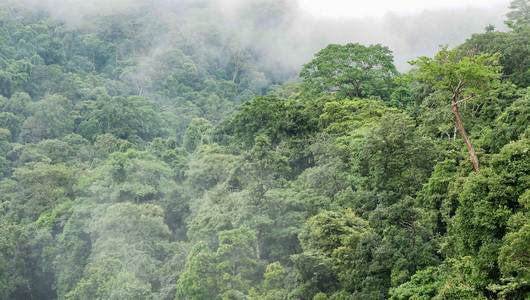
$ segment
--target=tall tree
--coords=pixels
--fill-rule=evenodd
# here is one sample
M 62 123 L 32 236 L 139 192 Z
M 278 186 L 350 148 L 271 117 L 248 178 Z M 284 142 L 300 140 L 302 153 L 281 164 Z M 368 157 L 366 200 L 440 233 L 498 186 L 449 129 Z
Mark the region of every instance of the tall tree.
M 257 198 L 256 204 L 257 210 L 257 216 L 256 221 L 257 225 L 256 242 L 256 257 L 259 261 L 262 257 L 262 249 L 261 251 L 262 241 L 263 227 L 268 222 L 268 218 L 264 212 L 265 195 L 267 190 L 281 182 L 281 175 L 288 170 L 287 163 L 287 158 L 270 149 L 271 144 L 269 138 L 264 135 L 260 135 L 255 138 L 255 144 L 246 158 L 248 163 L 246 167 L 247 176 L 250 178 L 251 193 Z
M 357 97 L 363 97 L 378 96 L 384 99 L 388 99 L 391 92 L 391 88 L 393 83 L 393 78 L 397 73 L 393 60 L 392 52 L 386 46 L 376 45 L 367 46 L 350 43 L 345 45 L 331 44 L 317 53 L 312 61 L 305 65 L 299 75 L 303 79 L 302 86 L 304 90 L 320 92 L 329 91 L 337 92 L 350 98 Z
M 257 261 L 253 257 L 252 245 L 255 238 L 255 233 L 247 228 L 243 227 L 237 229 L 227 230 L 219 232 L 219 244 L 215 252 L 210 249 L 204 242 L 199 242 L 192 250 L 188 256 L 188 267 L 182 274 L 177 283 L 177 292 L 175 298 L 176 300 L 185 299 L 246 299 L 245 294 L 247 294 L 251 286 L 256 284 L 260 275 Z
M 434 90 L 447 94 L 451 100 L 452 111 L 456 124 L 457 128 L 463 139 L 467 148 L 476 173 L 479 173 L 479 162 L 474 148 L 463 125 L 459 110 L 459 105 L 474 98 L 482 100 L 492 98 L 498 84 L 498 80 L 501 76 L 501 69 L 498 65 L 499 54 L 493 54 L 471 55 L 464 53 L 460 50 L 455 50 L 449 51 L 445 46 L 434 58 L 422 57 L 410 63 L 417 67 L 411 71 L 412 77 L 423 80 L 428 83 L 433 85 Z
M 505 23 L 510 27 L 514 29 L 523 28 L 526 26 L 530 26 L 530 0 L 514 0 L 510 2 L 509 8 L 511 11 L 507 13 L 508 21 Z

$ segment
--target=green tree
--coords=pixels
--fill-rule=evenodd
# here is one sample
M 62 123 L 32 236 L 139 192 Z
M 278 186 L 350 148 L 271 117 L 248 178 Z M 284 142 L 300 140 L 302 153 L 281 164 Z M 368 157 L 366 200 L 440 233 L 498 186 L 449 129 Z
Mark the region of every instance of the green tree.
M 447 226 L 451 226 L 451 222 L 450 217 L 453 216 L 457 206 L 457 199 L 455 199 L 457 195 L 450 193 L 450 188 L 451 184 L 457 181 L 457 162 L 453 159 L 447 159 L 437 163 L 434 167 L 429 179 L 418 193 L 416 199 L 415 197 L 416 205 L 415 206 L 423 208 L 426 213 L 430 215 L 431 221 L 430 221 L 434 226 L 433 230 L 435 234 L 439 234 L 441 235 L 446 234 Z
M 483 300 L 487 299 L 484 294 L 483 290 L 477 287 L 472 277 L 472 272 L 473 264 L 471 261 L 469 256 L 465 256 L 458 259 L 448 259 L 439 267 L 441 276 L 444 280 L 443 284 L 439 287 L 437 294 L 431 299 L 438 300 L 463 299 L 474 299 Z
M 23 124 L 21 130 L 21 137 L 24 142 L 37 142 L 44 139 L 50 139 L 63 137 L 73 132 L 74 122 L 70 114 L 72 107 L 72 103 L 64 97 L 59 95 L 47 95 L 44 99 L 33 104 L 31 107 L 34 113 L 33 116 L 28 118 Z
M 30 115 L 31 111 L 30 105 L 32 98 L 26 93 L 18 92 L 11 95 L 10 99 L 4 98 L 0 98 L 0 104 L 2 108 L 2 111 L 6 112 L 10 112 L 18 116 L 22 116 L 26 117 Z
M 9 130 L 0 127 L 0 180 L 3 179 L 4 175 L 6 175 L 9 173 L 8 162 L 6 159 L 9 150 L 11 150 L 11 146 L 9 143 L 9 139 L 11 135 Z
M 241 107 L 241 111 L 232 118 L 228 126 L 230 131 L 234 136 L 237 142 L 241 144 L 248 149 L 253 146 L 255 137 L 260 134 L 265 135 L 269 138 L 270 143 L 275 144 L 279 143 L 285 136 L 285 131 L 287 120 L 287 116 L 285 113 L 287 109 L 285 100 L 274 96 L 259 96 L 245 103 Z
M 197 157 L 189 162 L 188 169 L 185 173 L 186 178 L 191 190 L 194 192 L 194 196 L 199 196 L 209 190 L 213 189 L 216 185 L 225 183 L 231 179 L 232 175 L 241 163 L 241 158 L 231 154 L 225 154 L 226 150 L 214 144 L 211 146 L 206 146 L 200 149 L 197 154 Z M 233 181 L 234 188 L 238 188 L 237 183 Z
M 300 243 L 298 239 L 298 234 L 302 226 L 309 215 L 307 206 L 310 202 L 308 198 L 315 197 L 311 192 L 306 190 L 305 194 L 295 189 L 284 185 L 274 189 L 268 190 L 265 195 L 263 210 L 268 219 L 263 228 L 262 240 L 263 248 L 262 252 L 267 261 L 276 261 L 288 265 L 291 261 L 291 255 L 301 252 Z
M 208 120 L 201 118 L 194 118 L 189 125 L 185 132 L 184 137 L 183 145 L 190 153 L 194 151 L 200 143 L 208 144 L 209 140 L 209 132 L 212 126 Z
M 255 233 L 247 228 L 239 228 L 219 232 L 219 244 L 215 252 L 208 248 L 205 243 L 199 242 L 193 249 L 188 257 L 188 269 L 182 274 L 177 283 L 177 291 L 175 299 L 242 299 L 249 291 L 252 284 L 258 280 L 258 264 L 254 257 L 253 245 L 255 237 Z
M 30 267 L 28 254 L 29 250 L 29 235 L 23 225 L 19 224 L 13 212 L 9 215 L 5 215 L 3 210 L 0 216 L 0 232 L 1 236 L 0 243 L 0 296 L 4 299 L 23 299 L 31 296 L 30 279 L 28 275 Z
M 494 122 L 492 130 L 488 133 L 487 138 L 489 142 L 492 153 L 496 153 L 505 145 L 511 141 L 515 141 L 519 139 L 523 136 L 530 136 L 530 89 L 526 89 L 521 97 L 516 100 L 500 114 Z
M 83 277 L 84 270 L 91 252 L 91 242 L 89 225 L 94 207 L 95 206 L 79 203 L 71 208 L 69 219 L 64 224 L 62 232 L 56 236 L 56 254 L 52 263 L 55 270 L 55 278 L 54 285 L 59 299 L 65 299 L 66 294 L 74 289 L 76 285 Z M 64 217 L 56 221 L 62 222 Z
M 13 93 L 25 91 L 24 90 L 27 86 L 29 82 L 29 78 L 30 72 L 32 68 L 32 64 L 26 60 L 22 59 L 22 60 L 9 59 L 5 61 L 3 59 L 0 64 L 4 70 L 0 74 L 0 85 L 2 88 L 1 94 L 9 98 Z
M 487 53 L 492 54 L 498 52 L 502 54 L 499 58 L 499 63 L 503 68 L 503 82 L 508 80 L 525 89 L 530 83 L 530 62 L 527 58 L 530 54 L 530 50 L 527 42 L 530 38 L 530 26 L 527 26 L 525 30 L 518 30 L 506 32 L 488 32 L 479 34 L 475 34 L 458 48 L 477 54 Z
M 295 293 L 304 298 L 311 298 L 320 291 L 329 295 L 342 293 L 358 299 L 384 299 L 387 294 L 390 283 L 388 274 L 391 267 L 388 263 L 392 256 L 389 247 L 381 243 L 381 239 L 370 227 L 368 222 L 357 216 L 350 210 L 342 210 L 338 211 L 324 211 L 308 219 L 301 231 L 299 236 L 304 252 L 293 256 L 300 283 Z
M 188 256 L 187 269 L 180 277 L 177 283 L 177 292 L 174 300 L 185 299 L 195 300 L 208 299 L 214 299 L 218 295 L 217 280 L 217 269 L 214 255 L 209 247 L 203 242 L 197 244 L 192 250 Z
M 67 299 L 147 299 L 160 285 L 160 275 L 159 270 L 165 257 L 168 255 L 170 230 L 164 222 L 163 210 L 159 205 L 147 204 L 118 203 L 108 206 L 99 206 L 93 213 L 92 219 L 88 228 L 91 240 L 91 253 L 83 272 L 83 276 L 72 290 L 65 295 Z
M 530 277 L 530 259 L 528 256 L 528 245 L 530 242 L 530 189 L 527 189 L 525 193 L 517 200 L 523 206 L 522 210 L 511 216 L 508 222 L 508 232 L 503 238 L 503 243 L 500 249 L 498 261 L 499 267 L 502 275 L 501 280 L 501 284 L 492 284 L 487 288 L 498 293 L 499 296 L 507 298 L 510 297 L 514 299 L 522 299 L 530 293 L 530 284 L 528 280 Z
M 133 142 L 137 142 L 141 139 L 146 140 L 150 140 L 159 135 L 164 129 L 164 121 L 156 104 L 150 99 L 138 96 L 122 97 L 118 97 L 101 96 L 95 101 L 90 101 L 87 106 L 87 112 L 83 114 L 78 126 L 78 133 L 90 140 L 95 140 L 99 134 L 110 133 L 121 139 L 127 139 Z
M 514 0 L 510 2 L 509 8 L 511 11 L 506 14 L 509 20 L 505 23 L 510 27 L 514 29 L 523 28 L 526 26 L 530 26 L 530 4 L 528 0 Z
M 83 44 L 89 47 L 91 53 L 92 71 L 96 72 L 97 68 L 97 58 L 104 57 L 105 52 L 109 52 L 104 50 L 105 44 L 94 34 L 88 34 L 84 36 L 83 40 Z
M 371 96 L 378 96 L 387 101 L 392 91 L 393 78 L 397 73 L 393 61 L 391 51 L 386 47 L 379 45 L 380 44 L 368 46 L 350 43 L 345 45 L 331 44 L 316 54 L 314 59 L 309 63 L 304 65 L 299 76 L 303 78 L 302 87 L 305 91 L 327 92 L 337 92 L 351 99 L 355 97 L 360 97 L 367 98 Z
M 412 299 L 420 300 L 425 299 L 425 300 L 432 299 L 432 297 L 436 295 L 439 288 L 442 282 L 440 277 L 437 273 L 437 269 L 433 267 L 428 268 L 417 272 L 412 276 L 410 281 L 390 290 L 391 300 Z
M 493 97 L 495 91 L 501 74 L 498 64 L 498 54 L 491 55 L 487 54 L 468 56 L 458 50 L 449 51 L 445 46 L 433 59 L 426 57 L 421 57 L 417 60 L 411 62 L 412 65 L 418 67 L 410 71 L 410 76 L 424 81 L 432 85 L 434 90 L 441 92 L 448 96 L 451 100 L 452 113 L 458 130 L 464 141 L 468 150 L 470 158 L 476 173 L 479 173 L 479 161 L 474 148 L 463 125 L 459 110 L 459 105 L 474 98 L 477 98 L 483 101 Z
M 368 171 L 365 176 L 370 177 L 367 183 L 374 190 L 391 192 L 403 196 L 407 195 L 412 196 L 418 191 L 425 182 L 431 173 L 434 159 L 433 147 L 430 140 L 424 138 L 415 133 L 414 123 L 412 119 L 402 114 L 386 114 L 376 123 L 368 133 L 362 150 L 361 159 L 366 165 Z
M 245 169 L 250 179 L 251 195 L 256 198 L 253 202 L 255 203 L 257 215 L 255 219 L 257 229 L 256 242 L 256 257 L 259 261 L 262 257 L 262 238 L 264 225 L 270 222 L 269 218 L 264 211 L 264 203 L 266 200 L 265 195 L 267 191 L 282 181 L 280 179 L 287 169 L 287 158 L 270 149 L 271 145 L 268 137 L 263 135 L 258 135 L 255 139 L 254 147 L 252 148 L 247 157 L 248 164 Z
M 397 113 L 398 109 L 385 107 L 381 102 L 375 100 L 354 98 L 355 99 L 346 99 L 338 101 L 332 101 L 325 103 L 319 121 L 323 123 L 324 131 L 341 136 L 345 136 L 352 131 L 372 123 L 376 121 L 385 114 L 390 113 Z
M 474 174 L 463 180 L 461 187 L 457 187 L 459 205 L 452 220 L 454 226 L 446 237 L 442 250 L 445 255 L 452 257 L 470 256 L 469 280 L 478 290 L 483 289 L 492 284 L 498 284 L 503 274 L 509 282 L 512 276 L 516 278 L 518 273 L 525 269 L 510 261 L 510 252 L 517 256 L 517 237 L 525 239 L 525 222 L 516 221 L 526 214 L 526 205 L 528 190 L 530 186 L 530 152 L 528 152 L 529 139 L 523 139 L 504 146 L 500 153 L 492 156 L 490 166 L 478 175 Z M 504 242 L 512 241 L 515 248 L 510 249 Z M 525 289 L 529 286 L 522 284 L 520 288 Z M 506 272 L 501 272 L 499 262 Z M 512 279 L 515 285 L 520 281 Z M 522 265 L 526 265 L 523 259 Z
M 286 293 L 283 282 L 286 274 L 284 267 L 278 262 L 275 262 L 268 265 L 262 280 L 259 285 L 251 289 L 249 294 L 251 299 L 260 300 L 271 300 L 286 299 Z
M 43 212 L 71 199 L 73 196 L 73 186 L 77 180 L 77 172 L 63 164 L 52 165 L 40 162 L 25 165 L 14 170 L 13 175 L 11 179 L 4 179 L 0 184 L 0 190 L 2 193 L 2 199 L 10 210 L 15 212 L 22 218 L 28 218 L 35 221 Z
M 153 201 L 166 202 L 170 200 L 176 187 L 174 180 L 174 173 L 166 164 L 150 154 L 132 149 L 129 149 L 124 152 L 116 152 L 111 154 L 106 164 L 102 165 L 100 170 L 92 185 L 88 187 L 85 192 L 93 197 L 102 203 L 131 202 L 139 203 Z
M 151 299 L 151 294 L 152 287 L 150 283 L 144 282 L 136 277 L 135 275 L 128 272 L 121 272 L 109 282 L 109 294 L 107 299 L 111 299 L 116 300 L 125 299 L 138 300 Z
M 58 94 L 70 99 L 75 99 L 80 97 L 78 82 L 75 75 L 63 73 L 60 65 L 38 65 L 32 67 L 29 75 L 27 88 L 25 89 L 32 98 L 34 100 L 41 100 L 49 94 Z

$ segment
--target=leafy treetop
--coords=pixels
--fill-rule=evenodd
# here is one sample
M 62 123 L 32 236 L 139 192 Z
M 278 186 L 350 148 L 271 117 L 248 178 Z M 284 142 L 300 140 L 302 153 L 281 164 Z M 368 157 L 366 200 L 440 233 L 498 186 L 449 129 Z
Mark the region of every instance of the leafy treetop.
M 302 86 L 306 91 L 317 92 L 338 92 L 342 96 L 346 96 L 350 98 L 357 97 L 363 97 L 378 96 L 384 99 L 388 98 L 390 94 L 393 81 L 393 77 L 398 73 L 393 63 L 393 57 L 388 47 L 377 45 L 366 46 L 355 43 L 349 43 L 345 45 L 331 44 L 317 53 L 312 61 L 305 65 L 299 75 L 303 79 Z

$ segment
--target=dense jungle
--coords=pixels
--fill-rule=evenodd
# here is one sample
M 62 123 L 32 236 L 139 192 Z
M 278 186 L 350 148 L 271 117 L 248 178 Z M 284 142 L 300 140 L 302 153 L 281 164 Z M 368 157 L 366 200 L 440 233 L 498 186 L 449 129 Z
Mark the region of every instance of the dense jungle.
M 280 2 L 261 3 L 249 8 L 245 18 L 230 19 L 209 9 L 210 1 L 180 1 L 152 6 L 153 1 L 136 1 L 125 10 L 85 15 L 74 22 L 59 18 L 45 9 L 24 5 L 24 1 L 0 1 L 0 299 L 316 299 L 530 299 L 530 1 L 512 0 L 505 22 L 509 29 L 499 32 L 491 25 L 455 47 L 441 46 L 433 57 L 421 56 L 410 61 L 410 72 L 398 72 L 392 51 L 383 43 L 367 45 L 356 42 L 326 45 L 296 69 L 282 63 L 266 50 L 284 37 L 275 33 L 287 22 Z M 245 44 L 241 25 L 258 33 L 259 38 Z

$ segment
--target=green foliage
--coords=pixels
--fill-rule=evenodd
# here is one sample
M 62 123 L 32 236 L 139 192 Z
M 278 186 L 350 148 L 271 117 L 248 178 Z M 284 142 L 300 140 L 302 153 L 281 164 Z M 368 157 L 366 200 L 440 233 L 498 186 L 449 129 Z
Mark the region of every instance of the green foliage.
M 175 299 L 197 299 L 215 298 L 216 294 L 216 282 L 214 277 L 216 273 L 214 262 L 213 254 L 209 248 L 203 243 L 198 243 L 190 253 L 188 260 L 188 269 L 181 275 L 177 284 L 177 291 Z
M 188 268 L 181 276 L 177 284 L 177 293 L 175 299 L 233 299 L 249 292 L 252 281 L 257 281 L 256 272 L 257 262 L 253 259 L 254 255 L 252 245 L 254 243 L 255 233 L 247 228 L 237 229 L 219 232 L 219 245 L 215 253 L 207 247 L 205 243 L 198 243 L 188 257 Z
M 138 203 L 152 201 L 163 201 L 172 196 L 175 189 L 175 184 L 173 180 L 174 174 L 172 170 L 166 164 L 147 153 L 128 148 L 125 152 L 115 152 L 110 155 L 106 163 L 101 168 L 100 175 L 91 187 L 88 188 L 88 192 L 100 202 L 109 203 L 123 202 L 125 201 Z
M 466 51 L 470 51 L 493 54 L 498 52 L 502 55 L 499 58 L 499 63 L 503 68 L 503 80 L 508 80 L 523 88 L 527 87 L 530 83 L 528 78 L 530 63 L 526 58 L 530 53 L 528 46 L 528 41 L 530 34 L 530 29 L 527 23 L 526 27 L 522 27 L 521 30 L 517 30 L 509 32 L 488 32 L 481 34 L 475 34 L 460 47 Z
M 507 13 L 508 21 L 504 22 L 511 28 L 517 30 L 521 30 L 528 27 L 530 23 L 530 6 L 527 0 L 514 0 L 510 2 L 509 8 L 511 11 Z
M 479 161 L 475 150 L 469 138 L 462 121 L 460 114 L 459 106 L 466 105 L 469 101 L 477 98 L 483 101 L 493 98 L 498 91 L 501 67 L 498 64 L 498 58 L 500 54 L 465 55 L 461 50 L 455 50 L 449 51 L 444 46 L 434 59 L 423 57 L 410 63 L 418 67 L 409 72 L 409 78 L 421 80 L 433 86 L 433 89 L 441 94 L 441 98 L 451 98 L 451 112 L 455 120 L 456 126 L 467 147 L 475 172 L 479 173 Z M 450 107 L 447 105 L 442 105 L 442 107 Z
M 415 68 L 408 73 L 408 80 L 419 80 L 430 85 L 434 91 L 430 96 L 425 98 L 423 105 L 429 113 L 424 116 L 434 119 L 439 123 L 443 122 L 448 124 L 436 124 L 438 132 L 450 136 L 450 132 L 455 126 L 449 122 L 450 114 L 452 114 L 458 130 L 468 146 L 474 148 L 467 143 L 467 134 L 464 128 L 460 115 L 475 116 L 481 112 L 481 107 L 487 113 L 492 106 L 489 100 L 496 99 L 500 89 L 501 68 L 498 64 L 500 53 L 473 55 L 470 49 L 467 53 L 460 49 L 450 50 L 445 47 L 433 58 L 421 57 L 417 60 L 410 62 Z M 472 123 L 472 120 L 464 120 L 466 124 Z M 469 149 L 471 159 L 473 150 Z
M 320 120 L 324 125 L 326 132 L 339 135 L 346 135 L 353 130 L 358 129 L 364 126 L 372 123 L 376 121 L 385 114 L 390 113 L 398 113 L 396 109 L 385 107 L 379 101 L 366 99 L 354 98 L 356 99 L 348 100 L 334 101 L 325 103 Z
M 89 140 L 93 140 L 101 134 L 110 133 L 121 139 L 128 139 L 136 143 L 140 137 L 142 140 L 150 140 L 160 134 L 163 129 L 163 122 L 158 109 L 155 103 L 149 99 L 137 96 L 127 97 L 129 98 L 101 96 L 98 100 L 87 103 L 88 112 L 85 113 L 78 126 L 80 134 Z
M 417 67 L 408 75 L 398 76 L 388 47 L 332 44 L 318 52 L 300 71 L 300 83 L 283 83 L 293 75 L 276 54 L 265 53 L 260 45 L 272 45 L 287 36 L 275 35 L 289 19 L 289 7 L 282 2 L 251 4 L 242 12 L 212 13 L 210 2 L 168 3 L 133 1 L 105 11 L 105 16 L 92 15 L 63 22 L 57 19 L 62 13 L 33 8 L 11 0 L 0 4 L 0 299 L 493 299 L 526 299 L 529 292 L 529 125 L 527 1 L 512 1 L 507 23 L 513 31 L 477 33 L 455 50 L 444 48 L 433 58 L 422 57 L 412 62 Z M 483 169 L 471 175 L 452 119 L 465 124 Z M 248 28 L 260 31 L 255 44 L 238 41 L 252 32 Z
M 64 74 L 60 65 L 37 65 L 31 67 L 29 74 L 27 89 L 24 90 L 35 100 L 39 100 L 44 98 L 48 95 L 59 94 L 70 99 L 75 99 L 80 97 L 79 82 L 76 82 L 76 77 L 71 74 Z
M 37 142 L 44 139 L 62 138 L 73 131 L 74 122 L 70 115 L 72 109 L 70 101 L 66 98 L 58 95 L 53 96 L 48 96 L 42 100 L 33 104 L 30 109 L 33 111 L 33 116 L 26 119 L 21 128 L 21 139 L 25 142 Z
M 527 138 L 504 146 L 500 153 L 492 156 L 490 168 L 484 170 L 484 174 L 472 176 L 462 185 L 458 199 L 460 204 L 453 220 L 455 227 L 452 243 L 456 243 L 456 251 L 459 256 L 471 256 L 471 272 L 470 277 L 474 285 L 481 288 L 498 281 L 502 275 L 498 263 L 500 253 L 503 243 L 502 239 L 506 236 L 510 218 L 524 211 L 523 203 L 518 202 L 519 198 L 523 196 L 529 187 L 529 157 L 528 153 L 529 143 Z M 521 230 L 524 225 L 519 223 L 517 228 L 512 230 Z
M 219 153 L 214 150 L 211 154 L 198 157 L 188 164 L 189 169 L 185 174 L 192 190 L 199 192 L 211 189 L 220 183 L 226 182 L 230 179 L 231 175 L 235 170 L 239 164 L 240 158 L 230 154 Z M 237 188 L 237 182 L 233 182 L 235 188 Z
M 109 288 L 110 292 L 107 299 L 135 299 L 139 300 L 146 299 L 150 299 L 151 290 L 151 286 L 149 283 L 143 282 L 130 273 L 120 273 L 109 282 Z
M 413 299 L 418 300 L 423 299 L 428 300 L 435 296 L 441 284 L 441 279 L 437 272 L 436 268 L 432 267 L 417 272 L 412 276 L 410 281 L 390 290 L 391 299 Z
M 91 298 L 96 299 L 142 299 L 151 294 L 152 288 L 159 285 L 157 271 L 167 253 L 168 245 L 167 239 L 170 232 L 163 218 L 163 210 L 158 206 L 150 204 L 137 205 L 129 203 L 119 203 L 107 207 L 93 216 L 92 222 L 89 227 L 92 243 L 91 252 L 89 262 L 84 268 L 83 277 L 66 296 L 67 299 Z
M 368 46 L 350 43 L 345 45 L 331 44 L 317 53 L 312 61 L 304 66 L 299 76 L 303 78 L 302 87 L 306 91 L 319 93 L 326 92 L 338 92 L 340 96 L 345 96 L 351 99 L 358 97 L 368 98 L 372 96 L 378 96 L 383 99 L 388 99 L 391 93 L 393 78 L 397 72 L 393 63 L 393 58 L 389 49 L 379 44 Z
M 88 225 L 90 221 L 92 207 L 83 204 L 79 204 L 72 207 L 71 215 L 65 223 L 62 232 L 56 236 L 56 244 L 57 254 L 53 260 L 52 264 L 56 270 L 54 285 L 59 299 L 64 299 L 66 294 L 71 291 L 82 278 L 87 261 L 91 251 L 91 243 Z
M 385 114 L 372 128 L 368 133 L 361 154 L 361 159 L 367 166 L 367 174 L 362 174 L 370 177 L 371 188 L 380 191 L 385 191 L 394 193 L 400 195 L 413 195 L 419 190 L 430 174 L 434 157 L 433 148 L 431 141 L 415 134 L 414 121 L 405 115 L 399 114 Z
M 422 207 L 430 216 L 432 224 L 435 224 L 435 233 L 443 234 L 447 231 L 447 226 L 451 223 L 450 218 L 455 212 L 457 200 L 455 199 L 455 195 L 450 195 L 450 187 L 452 183 L 456 181 L 456 161 L 453 159 L 446 159 L 446 160 L 439 162 L 435 165 L 428 182 L 424 184 L 416 199 L 418 206 Z
M 244 103 L 241 107 L 241 111 L 234 116 L 229 125 L 230 130 L 238 141 L 247 148 L 250 148 L 254 143 L 255 136 L 260 135 L 265 135 L 270 139 L 271 143 L 276 144 L 285 136 L 285 132 L 288 122 L 287 115 L 284 114 L 286 107 L 286 101 L 274 96 L 269 96 L 265 97 L 261 96 L 255 98 L 251 101 Z
M 442 286 L 438 289 L 438 293 L 432 299 L 440 300 L 457 299 L 487 299 L 483 292 L 476 288 L 472 279 L 471 270 L 473 266 L 468 255 L 458 259 L 449 259 L 440 267 L 442 276 L 446 277 Z
M 450 51 L 444 46 L 433 59 L 426 57 L 422 57 L 410 63 L 418 68 L 411 70 L 412 76 L 433 85 L 434 90 L 446 91 L 457 94 L 454 100 L 457 101 L 472 96 L 481 99 L 486 98 L 494 92 L 495 84 L 495 80 L 500 77 L 500 68 L 498 65 L 499 54 L 486 54 L 469 56 L 459 50 L 454 50 Z
M 76 180 L 76 175 L 75 171 L 62 164 L 54 165 L 50 165 L 46 163 L 34 163 L 15 169 L 13 175 L 13 179 L 4 179 L 0 184 L 0 189 L 3 195 L 2 197 L 3 201 L 10 211 L 15 211 L 22 218 L 29 218 L 35 221 L 39 216 L 43 212 L 69 200 L 73 192 L 72 188 Z
M 342 290 L 357 297 L 369 297 L 375 299 L 381 299 L 385 297 L 389 282 L 383 278 L 389 269 L 381 265 L 379 259 L 388 259 L 385 249 L 386 245 L 381 244 L 381 239 L 370 227 L 368 222 L 358 217 L 349 209 L 336 212 L 330 211 L 323 212 L 308 219 L 299 236 L 304 252 L 294 256 L 295 266 L 299 274 L 301 282 L 299 293 L 305 297 L 312 297 L 320 291 L 330 294 L 336 291 Z
M 495 121 L 494 126 L 489 134 L 488 138 L 491 142 L 491 147 L 492 151 L 498 152 L 502 147 L 511 141 L 515 141 L 521 138 L 523 135 L 527 137 L 530 136 L 530 94 L 527 89 L 523 95 L 509 106 L 504 111 Z
M 28 277 L 29 268 L 26 255 L 28 239 L 29 237 L 27 232 L 23 226 L 17 223 L 13 213 L 0 219 L 0 230 L 1 234 L 0 243 L 0 294 L 2 298 L 21 298 L 27 294 L 23 292 L 29 283 L 30 279 Z
M 527 189 L 525 193 L 519 198 L 519 202 L 525 209 L 511 216 L 508 222 L 508 232 L 503 238 L 503 243 L 500 249 L 498 260 L 499 267 L 502 275 L 501 280 L 502 284 L 492 284 L 488 286 L 488 289 L 498 293 L 502 297 L 511 297 L 515 299 L 524 299 L 530 290 L 530 283 L 528 279 L 530 278 L 530 261 L 528 257 L 528 245 L 530 242 L 530 219 L 528 215 L 529 211 L 530 190 Z
M 185 132 L 183 144 L 184 148 L 189 152 L 193 152 L 201 143 L 208 144 L 209 136 L 208 136 L 212 126 L 206 119 L 202 118 L 194 118 L 189 125 Z
M 261 300 L 277 300 L 286 298 L 286 293 L 283 287 L 283 282 L 285 275 L 285 269 L 278 261 L 267 266 L 263 279 L 258 286 L 252 288 L 249 294 L 252 299 Z

